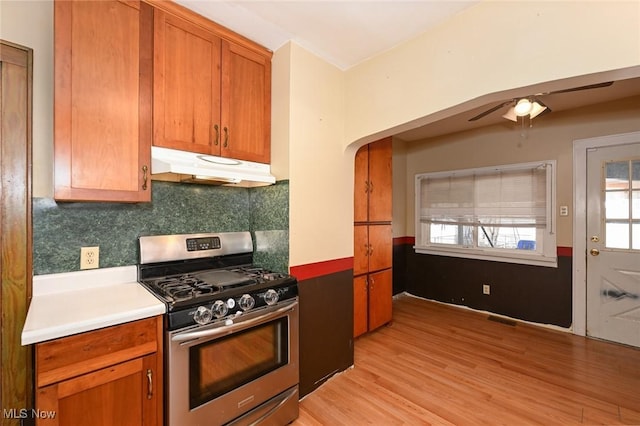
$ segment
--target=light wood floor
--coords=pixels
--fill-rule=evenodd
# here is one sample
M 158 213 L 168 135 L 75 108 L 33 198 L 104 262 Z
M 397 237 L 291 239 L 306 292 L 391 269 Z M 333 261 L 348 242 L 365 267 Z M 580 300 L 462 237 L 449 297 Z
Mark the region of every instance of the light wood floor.
M 515 326 L 489 320 L 487 315 L 402 295 L 394 301 L 394 318 L 391 324 L 357 339 L 355 345 L 355 367 L 336 375 L 301 401 L 299 417 L 293 426 L 320 425 L 418 425 L 422 424 L 451 425 L 489 424 L 520 425 L 536 424 L 553 425 L 588 424 L 640 424 L 640 350 L 519 323 Z

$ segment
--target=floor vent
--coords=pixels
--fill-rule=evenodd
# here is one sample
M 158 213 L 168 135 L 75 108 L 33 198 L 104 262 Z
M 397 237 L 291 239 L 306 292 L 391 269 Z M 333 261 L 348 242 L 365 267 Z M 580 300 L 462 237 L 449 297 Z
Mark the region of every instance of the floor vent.
M 507 325 L 512 326 L 516 326 L 516 321 L 500 317 L 496 316 L 490 316 L 489 315 L 488 320 L 498 322 Z

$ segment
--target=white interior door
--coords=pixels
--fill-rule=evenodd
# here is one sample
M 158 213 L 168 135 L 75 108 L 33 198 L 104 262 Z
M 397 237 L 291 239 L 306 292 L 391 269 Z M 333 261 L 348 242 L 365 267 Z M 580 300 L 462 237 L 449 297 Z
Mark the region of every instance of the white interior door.
M 607 340 L 640 347 L 640 140 L 635 143 L 621 145 L 592 148 L 587 151 L 586 227 L 587 331 L 587 335 Z

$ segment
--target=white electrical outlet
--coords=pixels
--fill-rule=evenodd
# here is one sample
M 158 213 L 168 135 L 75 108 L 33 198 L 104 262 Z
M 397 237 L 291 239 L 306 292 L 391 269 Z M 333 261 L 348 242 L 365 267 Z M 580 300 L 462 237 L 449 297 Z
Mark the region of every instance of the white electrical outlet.
M 99 268 L 99 247 L 81 247 L 80 262 L 80 270 L 87 269 L 92 269 Z
M 488 295 L 490 295 L 490 285 L 486 284 L 484 284 L 483 287 L 483 294 Z

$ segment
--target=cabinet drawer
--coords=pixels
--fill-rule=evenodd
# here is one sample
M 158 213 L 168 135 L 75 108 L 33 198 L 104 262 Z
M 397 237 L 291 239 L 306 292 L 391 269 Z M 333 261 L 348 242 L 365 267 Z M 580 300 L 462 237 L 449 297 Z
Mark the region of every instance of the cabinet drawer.
M 141 356 L 156 352 L 159 348 L 158 335 L 161 335 L 162 322 L 160 317 L 154 317 L 58 339 L 36 345 L 36 367 L 37 387 L 41 387 Z

